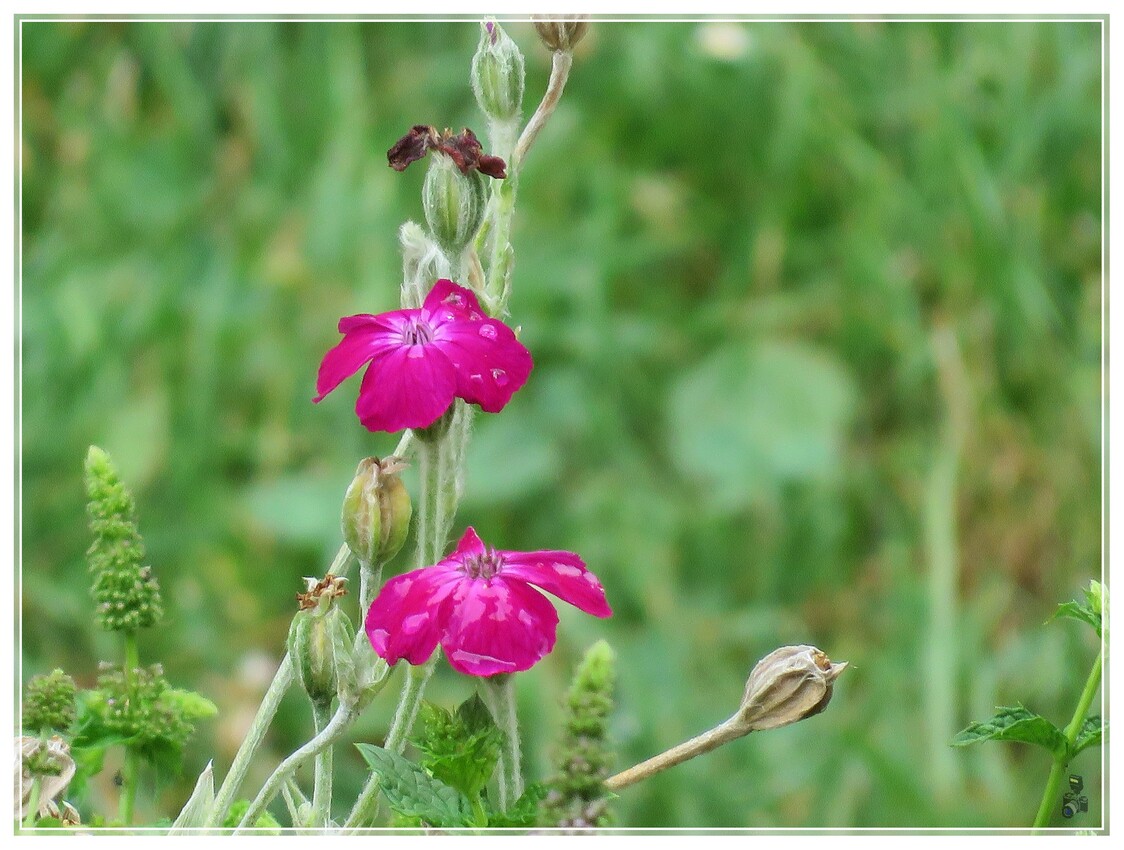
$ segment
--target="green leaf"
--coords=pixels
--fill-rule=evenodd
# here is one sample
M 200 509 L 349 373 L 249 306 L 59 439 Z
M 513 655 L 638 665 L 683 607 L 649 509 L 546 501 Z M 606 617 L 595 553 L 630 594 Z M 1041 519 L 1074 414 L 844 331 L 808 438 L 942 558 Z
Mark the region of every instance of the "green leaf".
M 454 714 L 432 704 L 422 705 L 422 734 L 412 741 L 422 754 L 420 763 L 428 773 L 461 792 L 471 801 L 478 796 L 494 772 L 502 744 L 502 733 L 496 726 L 487 708 L 477 694 L 459 706 Z
M 45 817 L 37 820 L 35 824 L 35 828 L 62 828 L 62 823 L 60 819 L 55 817 Z
M 418 766 L 399 755 L 380 747 L 361 743 L 356 745 L 363 757 L 379 778 L 381 789 L 391 809 L 406 817 L 417 817 L 431 826 L 452 827 L 472 825 L 472 806 L 460 792 L 428 774 Z
M 1057 610 L 1050 619 L 1050 621 L 1059 618 L 1068 618 L 1082 621 L 1093 627 L 1097 634 L 1101 636 L 1102 624 L 1102 618 L 1088 606 L 1076 601 L 1069 601 L 1059 605 Z
M 507 812 L 488 812 L 488 827 L 516 828 L 529 827 L 536 825 L 540 802 L 545 798 L 547 791 L 546 786 L 540 783 L 534 783 L 527 787 L 523 794 Z
M 161 699 L 167 702 L 183 719 L 190 721 L 218 716 L 218 708 L 212 701 L 198 693 L 184 689 L 167 689 L 161 695 Z
M 1086 718 L 1081 728 L 1078 732 L 1071 749 L 1071 757 L 1090 747 L 1100 745 L 1107 722 L 1103 722 L 1100 716 L 1091 716 Z
M 996 715 L 985 722 L 973 722 L 953 739 L 951 746 L 964 746 L 988 740 L 1013 741 L 1035 744 L 1048 750 L 1056 756 L 1063 755 L 1067 749 L 1067 742 L 1062 732 L 1050 721 L 1029 711 L 1024 706 L 1016 707 L 1000 707 Z

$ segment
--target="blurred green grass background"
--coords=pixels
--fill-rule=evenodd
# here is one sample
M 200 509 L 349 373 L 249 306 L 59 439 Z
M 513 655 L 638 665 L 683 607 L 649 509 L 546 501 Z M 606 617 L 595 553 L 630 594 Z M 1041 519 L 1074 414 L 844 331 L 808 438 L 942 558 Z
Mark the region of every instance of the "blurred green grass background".
M 563 102 L 529 158 L 520 184 L 512 319 L 537 360 L 530 382 L 502 415 L 479 417 L 457 531 L 469 522 L 504 549 L 565 548 L 580 552 L 605 583 L 616 616 L 603 622 L 563 609 L 556 652 L 520 679 L 520 708 L 531 777 L 548 774 L 562 691 L 580 652 L 604 635 L 619 653 L 620 689 L 614 728 L 622 768 L 725 719 L 737 706 L 749 666 L 778 644 L 811 642 L 850 664 L 826 713 L 787 729 L 753 736 L 621 794 L 619 824 L 668 827 L 1028 826 L 1049 769 L 1045 755 L 1013 744 L 955 751 L 946 744 L 967 722 L 1019 701 L 1060 723 L 1068 720 L 1096 647 L 1072 621 L 1043 626 L 1056 605 L 1100 572 L 1101 166 L 1101 31 L 1099 22 L 597 23 L 580 49 Z M 314 373 L 342 315 L 393 308 L 401 279 L 395 228 L 420 214 L 421 168 L 398 175 L 386 167 L 385 150 L 414 122 L 486 130 L 467 86 L 476 23 L 30 22 L 22 24 L 22 650 L 25 677 L 60 665 L 89 685 L 98 659 L 117 655 L 112 638 L 95 630 L 86 578 L 82 459 L 90 442 L 106 447 L 137 494 L 150 559 L 165 587 L 168 619 L 142 642 L 142 660 L 163 660 L 173 682 L 206 692 L 223 710 L 193 741 L 184 775 L 141 801 L 142 818 L 175 813 L 208 758 L 223 773 L 280 654 L 301 576 L 321 574 L 339 543 L 338 505 L 360 456 L 389 453 L 396 438 L 365 433 L 353 416 L 353 384 L 313 407 Z M 305 701 L 290 696 L 253 775 L 257 780 L 310 733 Z M 528 23 L 510 24 L 528 62 L 527 114 L 544 87 L 550 62 Z M 1085 826 L 1100 823 L 1100 757 L 1090 750 L 1072 765 L 1092 792 Z M 381 740 L 393 709 L 389 690 L 361 721 L 354 740 Z M 448 705 L 469 695 L 472 683 L 442 668 L 429 696 Z M 341 748 L 337 797 L 347 799 L 363 779 L 358 753 Z M 104 784 L 91 803 L 109 810 L 116 793 Z

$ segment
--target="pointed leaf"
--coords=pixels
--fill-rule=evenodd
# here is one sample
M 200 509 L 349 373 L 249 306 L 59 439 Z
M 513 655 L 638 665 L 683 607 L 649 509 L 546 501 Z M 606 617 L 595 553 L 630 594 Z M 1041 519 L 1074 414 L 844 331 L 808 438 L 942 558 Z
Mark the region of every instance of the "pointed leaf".
M 1082 751 L 1090 747 L 1100 745 L 1107 722 L 1103 722 L 1100 716 L 1091 716 L 1086 718 L 1082 727 L 1079 731 L 1072 746 L 1071 755 L 1075 756 Z
M 1029 711 L 1024 706 L 1016 707 L 1000 707 L 996 715 L 985 722 L 973 722 L 953 739 L 951 746 L 965 746 L 983 741 L 994 740 L 1023 742 L 1038 745 L 1048 750 L 1056 756 L 1064 754 L 1067 749 L 1067 742 L 1062 732 L 1050 721 Z
M 1102 620 L 1101 615 L 1094 612 L 1091 608 L 1076 601 L 1069 601 L 1059 605 L 1057 610 L 1050 619 L 1051 621 L 1058 618 L 1067 618 L 1079 620 L 1092 626 L 1100 637 L 1102 628 Z
M 460 792 L 428 774 L 418 766 L 399 755 L 382 748 L 367 744 L 357 744 L 360 753 L 379 778 L 381 789 L 390 807 L 399 814 L 408 817 L 417 817 L 431 826 L 450 827 L 470 825 L 472 818 L 472 806 Z
M 215 796 L 212 761 L 209 761 L 197 780 L 193 793 L 182 809 L 169 830 L 169 835 L 184 830 L 198 828 L 205 826 L 214 804 Z

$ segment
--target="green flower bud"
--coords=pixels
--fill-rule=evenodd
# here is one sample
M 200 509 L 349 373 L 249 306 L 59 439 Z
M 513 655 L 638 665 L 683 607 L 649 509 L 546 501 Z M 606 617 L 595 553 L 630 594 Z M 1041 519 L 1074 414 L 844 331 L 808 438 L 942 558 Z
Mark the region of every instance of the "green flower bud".
M 473 91 L 481 109 L 491 120 L 499 122 L 509 122 L 519 117 L 524 90 L 525 71 L 523 57 L 517 46 L 494 20 L 481 25 L 481 40 L 472 61 L 471 80 Z
M 813 646 L 799 645 L 779 648 L 760 660 L 750 673 L 741 706 L 735 718 L 745 733 L 773 729 L 799 721 L 823 711 L 831 699 L 834 681 L 847 666 L 846 662 L 832 663 L 823 652 Z
M 143 542 L 137 528 L 136 511 L 132 495 L 121 482 L 109 456 L 99 448 L 91 445 L 85 463 L 89 521 L 94 540 L 87 553 L 90 572 L 93 576 L 92 594 L 97 604 L 97 617 L 104 629 L 116 631 L 132 631 L 153 625 L 163 614 L 159 585 L 149 566 L 142 566 L 145 553 Z
M 192 719 L 213 715 L 214 705 L 198 695 L 170 688 L 160 664 L 135 668 L 127 673 L 119 666 L 102 662 L 95 690 L 87 700 L 87 706 L 101 717 L 102 723 L 109 733 L 131 739 L 138 750 L 153 754 L 181 750 L 194 730 Z
M 450 155 L 434 150 L 423 186 L 423 210 L 429 230 L 447 257 L 457 258 L 473 240 L 483 221 L 487 199 L 484 174 L 474 169 L 462 170 Z
M 71 726 L 76 716 L 76 698 L 77 690 L 74 680 L 61 670 L 56 669 L 52 673 L 33 677 L 28 683 L 25 689 L 22 717 L 22 725 L 25 730 L 37 734 L 49 730 L 63 732 Z
M 316 704 L 328 706 L 338 693 L 355 692 L 356 676 L 352 647 L 354 638 L 354 630 L 347 616 L 333 601 L 345 594 L 344 579 L 328 574 L 323 580 L 307 579 L 308 587 L 306 593 L 297 595 L 301 608 L 293 619 L 288 638 L 288 649 L 294 661 L 299 680 L 308 697 Z
M 1105 607 L 1104 602 L 1105 593 L 1103 585 L 1099 582 L 1091 579 L 1089 588 L 1085 592 L 1088 606 L 1093 613 L 1103 617 Z
M 585 35 L 588 30 L 589 24 L 588 20 L 582 19 L 561 20 L 548 17 L 534 19 L 534 26 L 542 41 L 549 50 L 556 51 L 570 52 Z
M 394 456 L 382 460 L 370 456 L 359 463 L 355 476 L 345 495 L 341 516 L 341 523 L 344 539 L 359 561 L 369 567 L 387 562 L 400 550 L 408 534 L 412 510 L 409 493 L 398 474 L 405 465 Z
M 540 825 L 574 828 L 608 827 L 613 820 L 606 807 L 611 795 L 604 784 L 614 757 L 608 744 L 608 720 L 613 707 L 613 692 L 615 684 L 615 654 L 605 641 L 599 641 L 588 650 L 578 667 L 565 701 L 562 742 L 558 754 L 559 771 L 548 783 L 548 789 L 540 816 Z

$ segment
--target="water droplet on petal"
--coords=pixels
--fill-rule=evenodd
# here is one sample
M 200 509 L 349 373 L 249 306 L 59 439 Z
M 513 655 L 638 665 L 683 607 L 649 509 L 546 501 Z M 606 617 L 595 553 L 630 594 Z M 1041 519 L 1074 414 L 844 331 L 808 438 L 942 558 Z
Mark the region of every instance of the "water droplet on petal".
M 495 327 L 489 324 L 482 324 L 479 329 L 479 334 L 486 339 L 493 340 L 496 338 L 497 334 Z
M 456 317 L 452 311 L 446 311 L 441 315 L 442 321 L 454 321 Z
M 477 383 L 483 383 L 483 376 L 478 373 L 470 375 L 470 380 Z
M 505 371 L 501 369 L 496 368 L 491 370 L 492 376 L 497 386 L 503 387 L 508 383 L 509 379 Z

